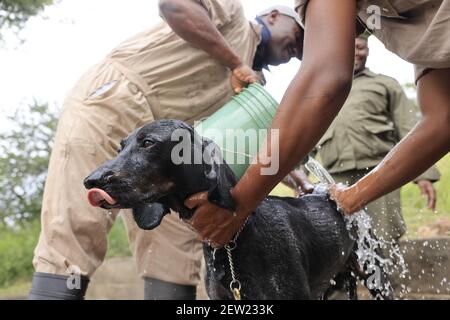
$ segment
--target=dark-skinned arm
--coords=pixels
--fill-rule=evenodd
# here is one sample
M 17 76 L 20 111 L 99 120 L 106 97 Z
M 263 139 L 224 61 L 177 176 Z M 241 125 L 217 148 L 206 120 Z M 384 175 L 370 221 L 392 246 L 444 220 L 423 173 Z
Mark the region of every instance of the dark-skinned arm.
M 160 13 L 167 23 L 177 35 L 194 46 L 201 49 L 206 52 L 213 58 L 225 66 L 229 68 L 232 72 L 231 84 L 235 92 L 240 92 L 245 85 L 256 81 L 257 76 L 251 68 L 243 63 L 241 59 L 230 46 L 214 24 L 208 14 L 207 10 L 203 7 L 199 1 L 193 0 L 160 0 L 159 5 Z
M 279 146 L 279 171 L 274 175 L 261 175 L 261 169 L 268 167 L 260 159 L 251 165 L 232 192 L 237 205 L 235 216 L 207 202 L 204 194 L 195 195 L 185 203 L 191 207 L 198 207 L 191 223 L 202 238 L 206 238 L 219 245 L 226 244 L 241 226 L 248 216 L 267 195 L 308 153 L 317 143 L 341 108 L 350 91 L 353 75 L 356 4 L 355 0 L 340 1 L 338 5 L 330 5 L 330 0 L 310 0 L 306 14 L 306 21 L 303 62 L 299 71 L 290 85 L 282 101 L 272 124 L 272 129 L 278 130 L 279 138 L 271 142 Z M 271 144 L 266 142 L 260 154 L 271 154 Z M 268 142 L 273 137 L 269 132 Z
M 450 76 L 450 68 L 431 70 L 418 81 L 418 95 L 423 117 L 409 134 L 398 144 L 392 150 L 377 167 L 351 187 L 341 189 L 336 187 L 331 190 L 332 197 L 336 200 L 343 211 L 349 214 L 353 213 L 372 201 L 406 184 L 424 172 L 450 151 L 450 110 L 449 106 L 450 94 L 448 87 L 448 80 Z
M 311 151 L 337 114 L 348 96 L 351 86 L 354 61 L 354 49 L 356 5 L 354 0 L 341 1 L 339 6 L 330 6 L 329 1 L 319 0 L 313 0 L 309 2 L 307 11 L 303 62 L 299 71 L 291 83 L 282 101 L 272 124 L 272 129 L 278 130 L 280 137 L 271 143 L 279 145 L 279 169 L 277 175 L 260 175 L 262 169 L 268 166 L 258 162 L 250 167 L 235 189 L 236 194 L 242 194 L 248 206 L 244 211 L 251 211 L 279 182 L 286 174 Z M 272 145 L 266 142 L 260 154 L 271 154 Z M 268 141 L 272 140 L 270 132 Z

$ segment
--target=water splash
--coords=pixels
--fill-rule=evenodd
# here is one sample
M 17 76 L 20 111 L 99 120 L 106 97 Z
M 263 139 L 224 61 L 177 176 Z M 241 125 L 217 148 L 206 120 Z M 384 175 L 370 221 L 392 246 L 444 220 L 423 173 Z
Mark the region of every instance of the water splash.
M 372 234 L 371 230 L 372 226 L 372 218 L 363 210 L 362 210 L 350 216 L 345 216 L 346 224 L 350 234 L 357 244 L 357 248 L 356 252 L 361 269 L 365 269 L 368 274 L 376 275 L 371 278 L 369 276 L 370 283 L 368 283 L 369 288 L 378 290 L 386 294 L 391 288 L 389 281 L 381 281 L 381 270 L 387 275 L 398 273 L 400 278 L 405 278 L 408 273 L 408 269 L 401 251 L 399 247 L 396 243 L 386 241 L 382 239 L 375 239 Z M 325 168 L 316 160 L 309 156 L 304 165 L 308 171 L 316 177 L 320 183 L 315 187 L 315 192 L 328 192 L 329 186 L 336 183 Z M 378 253 L 382 250 L 389 253 L 389 257 L 384 258 Z M 400 295 L 402 296 L 408 288 L 402 288 Z M 356 235 L 351 233 L 355 231 Z
M 308 159 L 304 165 L 308 171 L 312 174 L 323 184 L 330 185 L 335 183 L 334 179 L 331 176 L 328 172 L 318 161 L 311 157 L 308 157 Z
M 370 276 L 367 284 L 370 289 L 375 289 L 383 293 L 383 295 L 387 295 L 392 288 L 389 280 L 382 281 L 382 272 L 388 276 L 395 274 L 401 278 L 405 278 L 409 272 L 407 266 L 400 248 L 396 243 L 387 241 L 383 239 L 375 239 L 372 234 L 371 230 L 372 222 L 372 218 L 363 210 L 345 218 L 351 237 L 357 242 L 357 248 L 356 252 L 359 264 Z M 408 288 L 402 288 L 400 294 L 401 297 L 407 293 Z M 387 257 L 382 257 L 381 250 L 390 255 Z M 351 231 L 356 232 L 355 236 Z

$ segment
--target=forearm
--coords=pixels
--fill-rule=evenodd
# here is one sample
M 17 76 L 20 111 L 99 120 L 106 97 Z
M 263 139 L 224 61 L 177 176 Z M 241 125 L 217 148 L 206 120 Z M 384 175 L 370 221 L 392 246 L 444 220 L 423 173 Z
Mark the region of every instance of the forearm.
M 450 111 L 449 107 L 450 95 L 447 84 L 450 73 L 450 69 L 432 70 L 418 82 L 419 103 L 422 109 L 423 116 L 413 131 L 402 140 L 371 173 L 354 185 L 348 193 L 354 196 L 349 207 L 359 208 L 376 199 L 398 188 L 417 177 L 450 151 Z
M 413 129 L 416 125 L 418 121 L 416 114 L 416 112 L 411 112 L 414 110 L 414 106 L 412 104 L 406 96 L 402 89 L 400 85 L 396 83 L 396 86 L 392 87 L 392 91 L 390 94 L 390 104 L 389 110 L 391 110 L 393 122 L 397 132 L 399 140 L 403 140 Z M 435 182 L 439 180 L 440 176 L 439 172 L 435 166 L 433 166 L 419 176 L 414 179 L 416 183 L 421 180 L 427 180 Z
M 238 203 L 238 207 L 243 206 L 242 211 L 251 211 L 309 152 L 313 148 L 329 126 L 345 101 L 351 86 L 351 73 L 349 79 L 337 80 L 323 78 L 307 70 L 298 74 L 287 91 L 274 119 L 271 130 L 256 163 L 252 164 L 238 184 L 235 189 L 235 193 L 240 195 L 239 199 L 245 199 L 245 203 Z M 267 170 L 268 167 L 279 168 L 274 174 L 264 175 L 261 170 Z M 272 160 L 269 164 L 265 164 L 268 154 Z
M 306 14 L 306 22 L 303 59 L 301 67 L 285 94 L 276 114 L 268 139 L 271 143 L 266 142 L 254 163 L 249 168 L 237 185 L 233 193 L 236 199 L 238 211 L 244 215 L 252 211 L 279 182 L 290 171 L 310 152 L 327 129 L 345 101 L 350 90 L 353 76 L 356 3 L 350 0 L 340 2 L 340 6 L 330 6 L 328 0 L 316 0 L 309 2 Z M 263 161 L 265 155 L 272 156 L 273 160 L 269 165 L 273 166 L 278 165 L 278 170 L 272 175 L 262 174 L 262 170 L 267 168 Z
M 441 126 L 436 123 L 437 119 L 425 118 L 414 128 L 413 132 L 409 135 L 387 155 L 385 159 L 370 173 L 356 184 L 350 188 L 356 191 L 353 203 L 353 208 L 360 208 L 374 200 L 390 192 L 399 188 L 412 180 L 421 174 L 447 153 L 449 149 L 449 134 L 442 134 Z
M 205 51 L 213 58 L 230 69 L 233 70 L 243 62 L 228 44 L 211 20 L 206 11 L 198 1 L 188 0 L 161 0 L 159 5 L 161 14 L 175 33 L 182 38 L 193 45 Z

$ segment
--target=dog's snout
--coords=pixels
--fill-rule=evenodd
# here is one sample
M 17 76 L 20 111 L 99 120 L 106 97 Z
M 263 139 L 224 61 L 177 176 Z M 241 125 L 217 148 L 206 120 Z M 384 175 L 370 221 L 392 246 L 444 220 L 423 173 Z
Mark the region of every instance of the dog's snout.
M 84 184 L 87 189 L 91 189 L 97 187 L 101 187 L 105 185 L 106 184 L 113 182 L 114 180 L 117 176 L 114 172 L 110 171 L 108 171 L 104 172 L 96 171 L 93 173 L 84 180 Z
M 103 181 L 107 184 L 108 183 L 114 182 L 118 179 L 118 175 L 115 173 L 111 171 L 106 173 L 105 173 L 103 177 Z
M 91 189 L 96 187 L 97 185 L 98 187 L 99 180 L 100 182 L 101 174 L 97 171 L 95 171 L 84 180 L 84 185 L 87 189 Z

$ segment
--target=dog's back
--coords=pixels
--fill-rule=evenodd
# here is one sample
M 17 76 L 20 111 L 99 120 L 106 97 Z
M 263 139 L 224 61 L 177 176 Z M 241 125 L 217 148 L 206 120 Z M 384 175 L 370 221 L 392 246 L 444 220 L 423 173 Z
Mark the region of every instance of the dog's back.
M 314 194 L 296 198 L 268 197 L 257 209 L 250 219 L 238 239 L 236 249 L 232 251 L 236 276 L 243 286 L 241 291 L 243 298 L 252 299 L 318 299 L 329 286 L 329 281 L 339 272 L 343 269 L 352 250 L 354 242 L 350 238 L 343 217 L 325 194 Z M 219 250 L 213 257 L 213 251 L 205 247 L 205 253 L 207 264 L 207 279 L 208 291 L 212 298 L 223 299 L 232 298 L 228 289 L 231 281 L 230 266 L 225 250 Z

